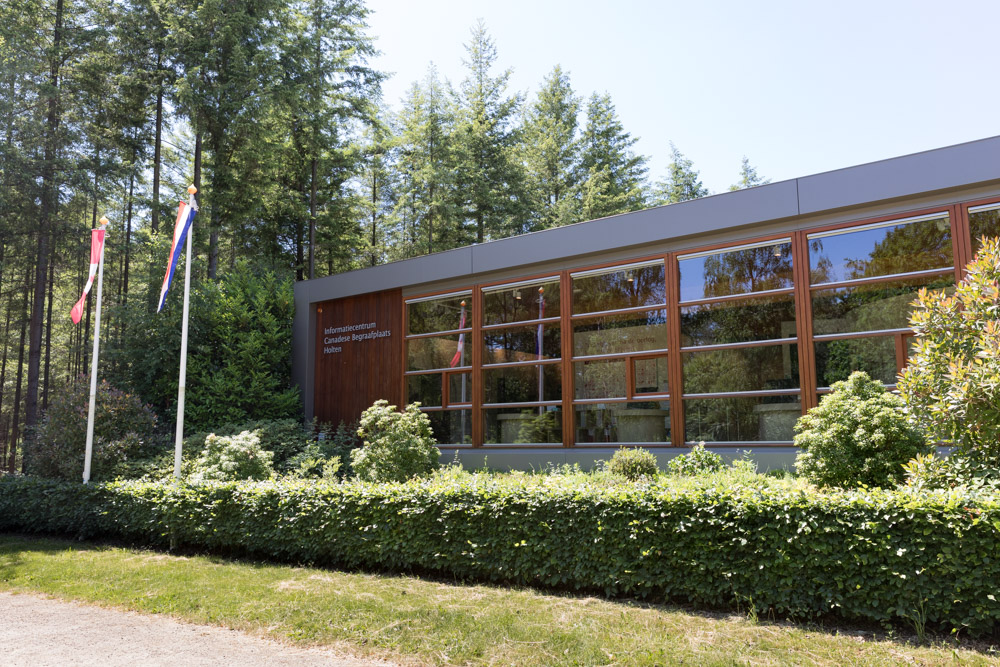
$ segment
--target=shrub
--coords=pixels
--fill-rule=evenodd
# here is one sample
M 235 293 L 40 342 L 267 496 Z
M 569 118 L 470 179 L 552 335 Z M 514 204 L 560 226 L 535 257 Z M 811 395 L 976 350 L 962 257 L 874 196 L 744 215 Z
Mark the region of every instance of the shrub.
M 1000 472 L 996 469 L 971 460 L 967 456 L 955 455 L 945 458 L 932 454 L 918 455 L 903 466 L 906 485 L 919 490 L 929 490 L 962 488 L 971 492 L 1000 493 Z
M 961 454 L 1000 468 L 1000 315 L 1000 239 L 984 239 L 976 258 L 968 265 L 965 276 L 951 297 L 942 291 L 921 290 L 909 323 L 916 333 L 916 343 L 907 365 L 898 380 L 898 389 L 916 421 L 935 439 L 954 443 Z
M 363 446 L 350 454 L 353 471 L 359 478 L 368 481 L 401 481 L 430 472 L 437 466 L 440 452 L 435 445 L 429 420 L 416 403 L 407 405 L 401 413 L 382 399 L 362 413 L 357 434 L 363 439 Z
M 205 446 L 195 464 L 191 480 L 196 483 L 212 481 L 262 480 L 274 476 L 273 454 L 261 447 L 260 438 L 257 432 L 245 431 L 237 435 L 227 437 L 210 434 L 205 440 Z
M 677 456 L 668 462 L 668 469 L 671 474 L 678 475 L 695 476 L 719 472 L 724 466 L 721 456 L 706 449 L 703 442 L 694 445 L 689 453 Z
M 659 472 L 656 456 L 651 452 L 641 448 L 620 448 L 613 455 L 608 464 L 607 469 L 610 473 L 628 480 L 634 481 L 644 477 L 655 477 Z
M 78 381 L 52 394 L 47 411 L 26 451 L 26 468 L 29 473 L 56 479 L 81 480 L 83 473 L 89 403 L 89 382 L 81 377 Z M 148 455 L 154 447 L 153 439 L 157 419 L 150 407 L 144 404 L 138 396 L 116 389 L 103 380 L 98 385 L 95 404 L 94 439 L 91 475 L 92 480 L 110 479 L 114 467 L 126 461 Z
M 931 450 L 923 433 L 908 422 L 902 399 L 886 390 L 879 382 L 870 378 L 866 373 L 858 371 L 850 375 L 848 380 L 835 383 L 831 394 L 825 395 L 818 405 L 797 421 L 794 442 L 801 449 L 796 460 L 797 472 L 818 485 L 849 487 L 856 486 L 883 487 L 898 482 L 903 476 L 902 465 L 914 457 Z
M 211 430 L 223 424 L 239 424 L 254 420 L 291 418 L 301 413 L 300 392 L 291 382 L 291 349 L 294 303 L 291 276 L 240 260 L 217 280 L 192 280 L 189 321 L 191 346 L 188 353 L 185 425 L 194 430 Z M 120 342 L 109 344 L 107 354 L 116 382 L 136 392 L 166 415 L 176 409 L 182 289 L 170 292 L 164 311 L 154 314 L 142 300 L 137 300 L 122 311 L 124 333 Z
M 919 492 L 912 489 L 817 492 L 727 484 L 681 489 L 657 485 L 595 485 L 590 481 L 538 475 L 500 476 L 452 474 L 419 479 L 400 485 L 340 484 L 294 481 L 189 485 L 126 482 L 85 485 L 13 476 L 0 479 L 0 531 L 51 532 L 80 537 L 106 537 L 165 548 L 173 535 L 183 547 L 223 554 L 343 567 L 423 572 L 435 576 L 557 588 L 729 609 L 750 597 L 763 613 L 802 619 L 836 616 L 843 619 L 906 626 L 916 610 L 922 610 L 928 626 L 982 633 L 1000 629 L 1000 605 L 995 590 L 1000 574 L 1000 501 L 956 492 Z

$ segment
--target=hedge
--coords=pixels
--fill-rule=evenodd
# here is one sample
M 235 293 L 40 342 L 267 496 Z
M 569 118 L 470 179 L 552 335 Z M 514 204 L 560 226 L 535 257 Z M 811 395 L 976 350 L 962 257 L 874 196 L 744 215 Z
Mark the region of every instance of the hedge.
M 956 492 L 870 491 L 811 493 L 784 489 L 731 487 L 680 490 L 666 486 L 537 483 L 477 475 L 458 479 L 436 479 L 379 485 L 296 482 L 223 483 L 200 486 L 129 482 L 85 485 L 20 477 L 0 478 L 0 530 L 121 539 L 163 548 L 173 534 L 184 546 L 210 552 L 354 568 L 414 571 L 454 577 L 575 590 L 720 608 L 753 605 L 784 617 L 807 619 L 831 615 L 846 619 L 905 625 L 917 619 L 945 629 L 959 628 L 975 634 L 995 632 L 1000 624 L 1000 504 L 996 499 L 972 498 Z

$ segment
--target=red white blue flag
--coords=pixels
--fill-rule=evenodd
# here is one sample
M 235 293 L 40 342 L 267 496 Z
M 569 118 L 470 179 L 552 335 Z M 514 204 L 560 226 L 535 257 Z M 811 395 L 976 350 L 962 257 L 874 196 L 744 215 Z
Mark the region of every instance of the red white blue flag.
M 91 230 L 92 236 L 89 275 L 81 297 L 71 310 L 71 318 L 74 324 L 78 324 L 82 317 L 85 302 L 88 294 L 93 284 L 95 275 L 98 269 L 101 259 L 105 235 L 105 229 L 103 227 Z
M 453 368 L 459 365 L 459 363 L 463 361 L 463 357 L 465 337 L 464 333 L 459 335 L 458 345 L 456 352 L 451 361 L 449 366 Z M 461 301 L 461 312 L 459 329 L 464 329 L 466 325 L 466 316 L 465 301 Z
M 174 230 L 173 241 L 170 256 L 158 303 L 157 312 L 161 311 L 164 307 L 166 296 L 170 288 L 173 276 L 178 263 L 188 233 L 191 227 L 196 212 L 196 208 L 181 200 Z

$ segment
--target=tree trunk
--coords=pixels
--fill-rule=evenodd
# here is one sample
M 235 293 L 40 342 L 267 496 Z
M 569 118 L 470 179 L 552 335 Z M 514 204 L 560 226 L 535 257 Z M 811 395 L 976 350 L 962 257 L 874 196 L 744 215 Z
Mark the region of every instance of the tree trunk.
M 316 223 L 317 180 L 317 171 L 318 161 L 314 153 L 311 163 L 310 211 L 309 234 L 309 247 L 308 270 L 309 279 L 315 279 L 314 253 L 315 245 Z M 316 150 L 314 145 L 314 151 Z
M 155 131 L 151 214 L 151 230 L 154 235 L 158 232 L 159 220 L 160 171 L 161 167 L 162 121 L 164 83 L 161 69 L 162 63 L 162 50 L 158 50 L 156 63 L 158 78 L 155 118 Z
M 16 455 L 17 445 L 20 434 L 20 413 L 23 375 L 25 341 L 28 319 L 28 299 L 31 270 L 29 266 L 25 280 L 24 294 L 22 305 L 22 313 L 18 363 L 12 421 L 12 430 L 9 442 L 7 468 L 9 473 L 16 473 Z
M 55 167 L 60 116 L 58 106 L 58 92 L 60 68 L 62 62 L 61 49 L 62 27 L 64 0 L 57 0 L 53 37 L 53 50 L 50 60 L 49 82 L 51 86 L 47 101 L 46 135 L 42 173 L 41 213 L 39 223 L 34 293 L 30 322 L 27 391 L 25 402 L 25 427 L 33 427 L 37 422 L 38 414 L 37 410 L 42 338 L 42 318 L 46 293 L 45 282 L 48 271 L 48 247 L 50 226 L 58 205 L 58 194 L 55 183 Z
M 132 228 L 133 204 L 135 174 L 133 170 L 130 176 L 125 229 L 124 265 L 123 278 L 123 292 L 122 305 L 126 305 L 129 289 L 130 259 L 131 232 Z
M 51 353 L 52 306 L 53 302 L 54 269 L 55 263 L 55 253 L 53 248 L 53 256 L 50 261 L 48 277 L 48 286 L 47 309 L 45 329 L 45 348 L 44 377 L 42 393 L 42 412 L 46 411 L 48 407 L 48 400 L 50 381 Z

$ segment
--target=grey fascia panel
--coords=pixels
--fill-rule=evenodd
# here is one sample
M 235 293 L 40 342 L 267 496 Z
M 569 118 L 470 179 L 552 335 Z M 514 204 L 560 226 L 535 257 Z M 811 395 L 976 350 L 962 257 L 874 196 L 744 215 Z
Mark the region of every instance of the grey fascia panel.
M 805 177 L 798 178 L 801 214 L 817 213 L 856 205 L 901 198 L 929 192 L 1000 181 L 1000 136 L 986 139 Z
M 472 271 L 472 247 L 466 247 L 410 259 L 329 276 L 309 281 L 302 281 L 295 284 L 296 296 L 302 295 L 308 303 L 353 295 L 434 282 L 467 275 Z
M 477 274 L 524 265 L 546 262 L 611 250 L 638 246 L 757 223 L 793 217 L 798 214 L 795 181 L 787 181 L 734 192 L 610 217 L 500 240 L 473 247 L 473 273 Z

